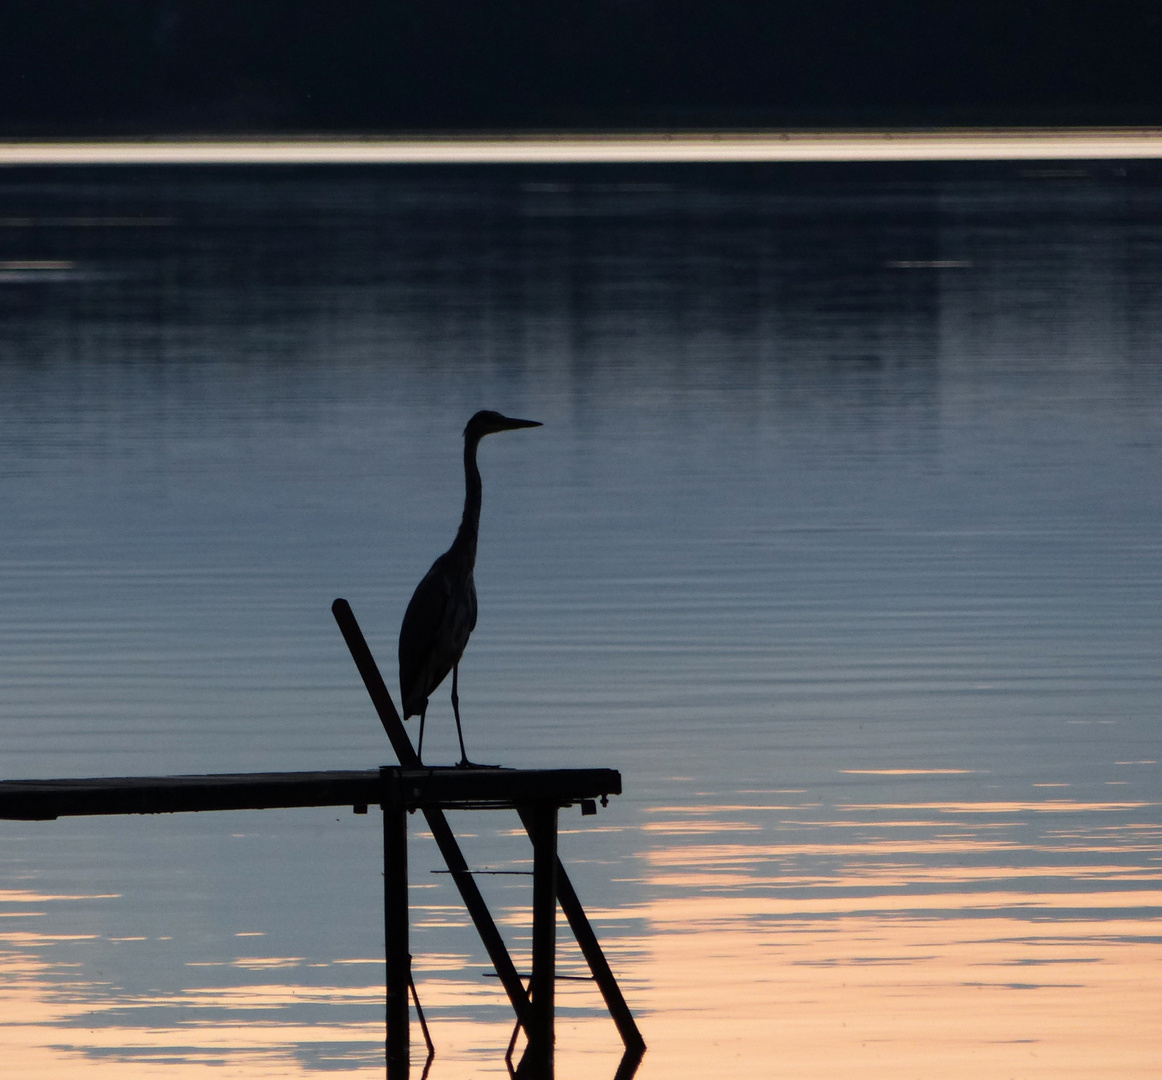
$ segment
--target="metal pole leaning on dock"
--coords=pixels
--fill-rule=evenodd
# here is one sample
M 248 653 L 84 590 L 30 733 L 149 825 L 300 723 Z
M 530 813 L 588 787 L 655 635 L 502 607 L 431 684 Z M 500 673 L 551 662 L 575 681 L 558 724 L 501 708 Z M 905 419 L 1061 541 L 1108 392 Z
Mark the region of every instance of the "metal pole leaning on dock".
M 552 1080 L 554 1067 L 556 905 L 558 900 L 625 1045 L 625 1053 L 614 1080 L 632 1078 L 646 1046 L 557 852 L 557 820 L 561 791 L 543 781 L 530 786 L 527 778 L 556 776 L 553 769 L 524 774 L 519 770 L 500 770 L 498 778 L 510 777 L 508 791 L 534 846 L 533 951 L 532 975 L 527 992 L 440 806 L 425 802 L 421 790 L 434 802 L 430 786 L 441 787 L 444 770 L 426 768 L 420 763 L 364 637 L 346 600 L 336 599 L 331 608 L 403 770 L 413 770 L 406 790 L 400 788 L 401 773 L 394 769 L 381 769 L 385 819 L 385 874 L 390 872 L 388 809 L 412 807 L 421 809 L 512 1005 L 528 1041 L 517 1074 L 529 1080 Z M 393 1044 L 391 1026 L 403 1027 L 406 1046 L 408 1011 L 388 986 L 389 1059 Z M 403 943 L 396 951 L 407 953 L 406 851 L 397 876 L 403 880 L 403 912 L 395 916 L 394 940 Z M 612 774 L 617 784 L 603 790 L 620 793 L 620 777 L 610 770 L 592 770 Z M 481 777 L 471 777 L 471 770 L 462 776 L 480 792 Z M 523 775 L 520 798 L 511 781 Z M 393 1074 L 389 1069 L 389 1080 L 406 1079 L 406 1071 Z M 406 817 L 398 842 L 406 846 Z M 385 926 L 390 918 L 385 890 Z M 575 792 L 565 803 L 579 799 Z
M 460 848 L 442 810 L 437 807 L 423 807 L 422 811 L 454 881 L 517 1015 L 523 1017 L 528 1005 L 528 995 L 496 925 L 469 870 Z M 334 601 L 332 611 L 378 715 L 401 765 L 406 768 L 422 767 L 360 628 L 347 601 L 341 598 Z

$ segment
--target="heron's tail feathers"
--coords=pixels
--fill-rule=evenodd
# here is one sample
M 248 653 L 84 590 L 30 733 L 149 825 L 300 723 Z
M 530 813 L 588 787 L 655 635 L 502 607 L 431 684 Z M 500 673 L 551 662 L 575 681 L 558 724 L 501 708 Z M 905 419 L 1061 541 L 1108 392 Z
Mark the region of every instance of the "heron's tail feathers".
M 406 721 L 414 716 L 418 716 L 422 717 L 426 712 L 428 701 L 428 697 L 416 697 L 418 698 L 403 699 L 403 719 Z

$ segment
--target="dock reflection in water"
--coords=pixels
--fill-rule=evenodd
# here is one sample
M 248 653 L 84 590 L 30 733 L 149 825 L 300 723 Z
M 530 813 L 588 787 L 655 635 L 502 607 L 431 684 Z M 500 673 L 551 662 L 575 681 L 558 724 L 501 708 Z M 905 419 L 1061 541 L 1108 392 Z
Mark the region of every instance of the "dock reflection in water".
M 1162 665 L 1162 203 L 1151 168 L 991 166 L 971 170 L 605 169 L 7 172 L 0 179 L 0 313 L 0 774 L 10 778 L 375 767 L 388 751 L 327 610 L 336 594 L 354 599 L 376 654 L 390 657 L 410 588 L 455 526 L 460 504 L 459 430 L 482 405 L 545 421 L 537 448 L 485 447 L 479 622 L 460 674 L 465 726 L 482 759 L 535 767 L 584 764 L 620 768 L 626 794 L 594 818 L 562 817 L 561 851 L 650 1047 L 638 1076 L 1157 1076 L 1158 1064 Z M 15 1076 L 382 1075 L 382 852 L 376 815 L 276 813 L 4 824 L 0 832 L 0 1058 Z M 412 855 L 416 974 L 440 1053 L 432 1079 L 498 1075 L 513 1020 L 431 844 L 417 834 Z M 561 982 L 558 1076 L 613 1076 L 621 1044 L 592 985 Z M 520 823 L 454 819 L 473 866 L 528 870 Z M 518 957 L 527 956 L 528 879 L 481 877 Z M 428 723 L 434 761 L 457 756 L 450 711 Z M 561 971 L 580 975 L 584 963 L 562 932 Z

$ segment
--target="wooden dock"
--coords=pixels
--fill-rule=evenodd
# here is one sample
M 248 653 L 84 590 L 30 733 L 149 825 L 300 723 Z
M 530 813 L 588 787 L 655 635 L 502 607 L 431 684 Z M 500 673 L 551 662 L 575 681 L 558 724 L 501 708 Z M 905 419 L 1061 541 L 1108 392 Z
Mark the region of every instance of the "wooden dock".
M 362 813 L 371 805 L 398 804 L 411 811 L 437 806 L 447 809 L 506 809 L 548 799 L 560 807 L 588 803 L 622 793 L 620 774 L 612 769 L 532 770 L 446 767 L 385 769 L 147 777 L 16 780 L 0 781 L 0 820 L 52 820 L 60 817 L 135 814 L 149 814 L 348 805 Z
M 579 804 L 587 815 L 622 791 L 620 773 L 605 768 L 532 770 L 499 768 L 422 767 L 347 601 L 335 600 L 333 612 L 400 764 L 370 770 L 0 781 L 0 819 L 49 820 L 67 816 L 149 814 L 346 805 L 363 814 L 372 804 L 382 807 L 384 832 L 386 979 L 386 1066 L 388 1080 L 408 1080 L 410 1065 L 410 989 L 428 1048 L 427 1074 L 434 1052 L 411 977 L 407 863 L 407 825 L 409 813 L 422 812 L 514 1009 L 516 1020 L 509 1056 L 522 1028 L 527 1039 L 523 1055 L 513 1073 L 514 1077 L 549 1080 L 554 1076 L 556 909 L 560 904 L 626 1048 L 614 1080 L 627 1080 L 635 1073 L 646 1046 L 557 852 L 557 821 L 560 808 Z M 444 814 L 447 809 L 516 809 L 533 845 L 532 970 L 527 987 L 518 972 Z

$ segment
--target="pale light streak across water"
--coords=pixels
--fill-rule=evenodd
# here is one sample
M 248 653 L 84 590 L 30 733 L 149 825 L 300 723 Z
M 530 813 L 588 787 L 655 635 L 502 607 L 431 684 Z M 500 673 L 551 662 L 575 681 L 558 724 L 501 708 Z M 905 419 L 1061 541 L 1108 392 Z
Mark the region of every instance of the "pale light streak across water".
M 853 132 L 797 131 L 604 135 L 545 134 L 504 136 L 386 137 L 341 138 L 323 137 L 228 139 L 144 139 L 113 141 L 0 141 L 0 166 L 113 164 L 120 165 L 486 164 L 816 162 L 1149 160 L 1162 158 L 1162 132 L 1156 129 L 1066 129 L 950 129 Z

